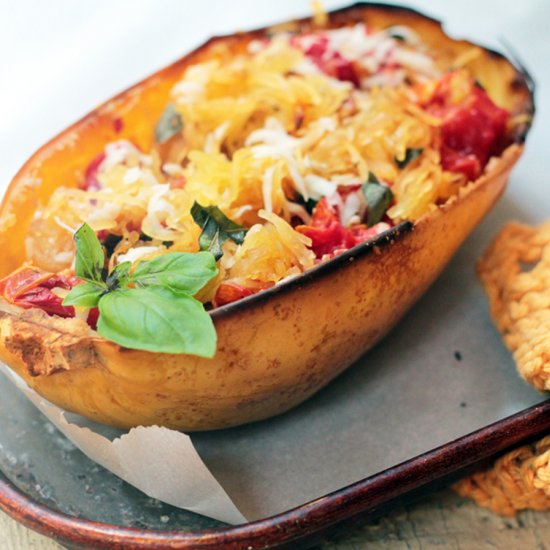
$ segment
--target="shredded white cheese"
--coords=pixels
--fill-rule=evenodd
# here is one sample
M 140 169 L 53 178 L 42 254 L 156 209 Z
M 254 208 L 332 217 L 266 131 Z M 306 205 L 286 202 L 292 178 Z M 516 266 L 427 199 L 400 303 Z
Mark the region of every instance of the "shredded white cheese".
M 160 251 L 162 247 L 156 246 L 141 246 L 143 247 L 130 248 L 126 253 L 122 254 L 117 257 L 117 263 L 121 263 L 127 261 L 129 261 L 133 263 L 140 259 L 144 257 Z
M 334 194 L 337 189 L 337 184 L 327 179 L 317 175 L 311 174 L 304 177 L 308 198 L 318 200 L 325 196 Z
M 121 210 L 120 204 L 106 202 L 101 206 L 99 206 L 92 210 L 86 221 L 93 229 L 101 229 L 105 228 L 106 221 L 114 222 Z
M 58 252 L 54 257 L 55 262 L 61 264 L 70 264 L 73 258 L 73 253 L 71 252 Z
M 262 193 L 264 208 L 269 213 L 273 212 L 272 196 L 273 184 L 273 179 L 275 167 L 273 164 L 265 172 L 263 176 L 262 185 Z
M 253 209 L 251 205 L 244 205 L 236 209 L 233 213 L 233 217 L 235 218 L 239 218 L 245 213 L 252 210 Z
M 105 157 L 99 167 L 100 171 L 105 172 L 111 170 L 114 166 L 125 163 L 128 159 L 128 158 L 133 156 L 141 160 L 140 157 L 144 157 L 147 155 L 142 155 L 138 149 L 131 143 L 125 140 L 120 140 L 118 141 L 107 144 L 104 151 Z
M 201 97 L 204 93 L 206 85 L 214 72 L 219 65 L 219 61 L 215 60 L 190 66 L 186 71 L 182 80 L 177 83 L 172 90 L 172 96 L 177 102 L 184 103 L 191 103 Z
M 165 197 L 169 193 L 170 189 L 169 184 L 156 184 L 153 189 L 153 193 L 148 203 L 147 209 L 148 215 L 166 214 L 174 217 L 176 214 L 174 207 Z
M 310 215 L 305 208 L 305 207 L 299 204 L 289 201 L 288 206 L 289 213 L 293 216 L 299 217 L 306 225 L 310 223 L 311 219 Z
M 207 135 L 205 140 L 204 147 L 204 151 L 207 153 L 215 153 L 219 152 L 220 146 L 230 126 L 230 122 L 225 122 L 217 127 L 214 131 Z
M 59 217 L 60 216 L 54 216 L 53 218 L 57 225 L 58 225 L 69 232 L 72 236 L 77 231 L 78 227 L 72 227 L 63 222 Z
M 340 211 L 340 222 L 346 227 L 350 225 L 354 220 L 355 218 L 360 220 L 366 208 L 366 203 L 363 194 L 360 190 L 349 193 L 343 201 L 342 207 Z
M 169 176 L 179 176 L 184 174 L 184 171 L 182 166 L 178 164 L 174 163 L 164 163 L 162 166 L 162 171 Z
M 428 56 L 417 51 L 401 49 L 396 49 L 392 55 L 392 60 L 403 66 L 411 69 L 416 72 L 421 73 L 426 76 L 435 78 L 435 77 L 439 76 L 439 71 L 435 66 L 433 60 Z

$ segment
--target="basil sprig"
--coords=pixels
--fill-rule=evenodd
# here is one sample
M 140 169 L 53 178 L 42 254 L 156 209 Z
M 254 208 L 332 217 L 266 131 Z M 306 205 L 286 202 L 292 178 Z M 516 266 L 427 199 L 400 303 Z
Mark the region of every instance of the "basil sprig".
M 76 253 L 75 273 L 86 282 L 73 287 L 62 303 L 68 305 L 100 308 L 97 330 L 100 335 L 124 347 L 164 353 L 184 353 L 213 358 L 216 350 L 216 334 L 211 318 L 201 303 L 192 297 L 218 273 L 214 256 L 210 252 L 188 253 L 169 253 L 149 261 L 141 261 L 132 272 L 132 262 L 122 262 L 109 273 L 104 270 L 105 257 L 95 232 L 85 223 L 75 234 Z
M 222 247 L 225 242 L 230 239 L 237 244 L 242 244 L 246 235 L 247 230 L 230 219 L 216 206 L 210 206 L 204 207 L 195 201 L 191 209 L 191 214 L 195 222 L 202 230 L 199 240 L 199 244 L 200 250 L 211 252 L 217 261 L 223 254 Z
M 158 144 L 162 144 L 181 132 L 183 128 L 183 121 L 181 116 L 177 111 L 173 104 L 168 104 L 165 110 L 158 121 L 155 130 L 155 139 Z
M 362 191 L 367 203 L 367 207 L 366 222 L 368 227 L 370 227 L 381 221 L 386 211 L 393 201 L 393 194 L 390 188 L 381 184 L 376 176 L 371 171 L 369 173 L 367 182 L 362 185 Z

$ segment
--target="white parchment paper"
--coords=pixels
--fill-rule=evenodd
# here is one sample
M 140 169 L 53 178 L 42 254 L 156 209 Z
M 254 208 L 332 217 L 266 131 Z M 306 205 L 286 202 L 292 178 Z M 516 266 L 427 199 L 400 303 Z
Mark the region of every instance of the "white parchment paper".
M 63 410 L 42 398 L 6 366 L 0 363 L 0 368 L 40 411 L 71 441 L 90 458 L 148 495 L 169 504 L 211 517 L 225 522 L 234 524 L 246 522 L 246 518 L 238 510 L 219 483 L 213 476 L 197 453 L 191 440 L 186 434 L 162 427 L 137 427 L 111 440 L 104 433 L 113 431 L 83 420 L 85 427 L 68 421 Z

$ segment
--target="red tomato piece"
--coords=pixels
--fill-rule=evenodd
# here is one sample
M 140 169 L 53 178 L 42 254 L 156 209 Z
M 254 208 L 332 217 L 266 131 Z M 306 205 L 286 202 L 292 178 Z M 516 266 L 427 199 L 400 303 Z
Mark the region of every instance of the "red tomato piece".
M 325 228 L 330 226 L 334 222 L 340 223 L 338 214 L 335 207 L 331 206 L 326 199 L 327 198 L 322 198 L 315 207 L 313 211 L 313 215 L 311 221 L 311 226 L 316 227 Z
M 235 283 L 227 282 L 222 282 L 217 291 L 213 303 L 214 307 L 219 307 L 233 302 L 254 294 L 252 290 Z
M 369 228 L 362 224 L 357 224 L 347 228 L 341 224 L 336 207 L 329 205 L 324 197 L 315 206 L 310 224 L 298 226 L 294 229 L 312 239 L 311 248 L 318 259 L 328 259 L 348 250 L 360 243 L 371 239 L 380 233 L 390 228 L 390 224 L 383 222 Z M 347 189 L 346 193 L 351 192 Z
M 80 187 L 82 189 L 86 191 L 95 191 L 100 190 L 102 186 L 97 177 L 101 163 L 103 162 L 106 156 L 104 152 L 102 152 L 93 159 L 90 163 L 86 169 L 85 173 L 85 177 Z
M 4 297 L 19 306 L 24 307 L 36 307 L 43 310 L 50 315 L 57 315 L 63 317 L 74 317 L 75 312 L 73 306 L 63 306 L 61 298 L 51 290 L 55 288 L 62 288 L 68 290 L 80 282 L 76 277 L 63 274 L 53 274 L 45 272 L 41 272 L 27 267 L 24 272 L 20 271 L 8 279 L 5 286 Z M 23 275 L 27 277 L 26 284 L 23 284 Z M 17 287 L 17 293 L 12 291 Z
M 58 273 L 53 275 L 42 283 L 40 285 L 46 288 L 51 289 L 58 287 L 69 290 L 75 286 L 81 283 L 81 282 L 76 276 L 72 275 L 69 276 L 62 273 Z
M 97 323 L 99 316 L 99 310 L 96 306 L 96 308 L 91 308 L 88 313 L 87 319 L 87 323 L 93 330 L 97 330 Z
M 113 121 L 113 128 L 115 132 L 117 134 L 121 132 L 124 128 L 124 120 L 120 117 L 116 117 Z
M 296 230 L 310 238 L 312 242 L 311 247 L 317 258 L 321 258 L 326 255 L 333 255 L 337 249 L 343 251 L 353 247 L 356 243 L 355 239 L 349 231 L 338 222 L 331 222 L 328 226 L 324 227 L 306 226 L 298 226 Z
M 311 247 L 317 258 L 321 258 L 326 255 L 333 255 L 337 249 L 343 251 L 355 246 L 356 242 L 355 238 L 352 233 L 341 224 L 336 208 L 328 204 L 327 200 L 323 198 L 315 206 L 310 224 L 297 226 L 296 230 L 310 238 L 312 242 Z
M 31 308 L 38 308 L 44 311 L 49 315 L 55 315 L 66 318 L 75 317 L 75 311 L 73 306 L 62 306 L 62 298 L 53 293 L 51 290 L 43 286 L 39 286 L 18 297 L 15 304 L 22 307 Z
M 450 110 L 443 119 L 442 134 L 442 164 L 444 168 L 453 171 L 462 171 L 470 179 L 477 178 L 487 163 L 491 154 L 498 153 L 503 144 L 508 116 L 507 111 L 498 107 L 493 103 L 484 90 L 478 87 L 474 87 L 471 95 L 465 103 L 457 108 Z M 469 163 L 464 164 L 464 160 L 456 159 L 457 155 L 469 160 Z M 478 161 L 478 166 L 472 165 L 474 159 Z
M 329 49 L 329 41 L 327 36 L 319 35 L 302 35 L 291 40 L 292 45 L 302 50 L 306 56 L 310 58 L 317 67 L 326 74 L 342 81 L 349 81 L 357 88 L 360 84 L 357 72 L 353 63 L 345 58 L 337 51 Z
M 349 230 L 353 235 L 356 241 L 356 244 L 367 241 L 373 238 L 377 235 L 391 227 L 388 223 L 381 222 L 369 228 L 362 224 L 354 226 L 349 229 Z
M 451 104 L 451 92 L 452 80 L 456 77 L 456 73 L 450 73 L 441 80 L 427 106 L 427 110 L 442 119 L 440 143 L 441 164 L 445 170 L 462 173 L 470 180 L 475 180 L 481 173 L 491 155 L 500 153 L 505 144 L 506 129 L 508 117 L 508 112 L 494 104 L 486 92 L 472 81 L 470 91 L 463 100 L 456 104 Z
M 75 310 L 73 306 L 62 306 L 63 299 L 52 291 L 57 288 L 69 290 L 82 282 L 73 275 L 67 275 L 63 273 L 54 274 L 30 267 L 26 265 L 0 281 L 0 292 L 7 301 L 23 308 L 38 308 L 50 315 L 55 315 L 65 318 L 75 317 Z M 97 325 L 98 311 L 96 307 L 89 311 L 87 322 L 94 330 Z
M 43 282 L 51 277 L 51 273 L 41 271 L 27 266 L 23 266 L 11 274 L 0 281 L 0 292 L 7 301 L 14 303 L 19 296 L 38 286 Z

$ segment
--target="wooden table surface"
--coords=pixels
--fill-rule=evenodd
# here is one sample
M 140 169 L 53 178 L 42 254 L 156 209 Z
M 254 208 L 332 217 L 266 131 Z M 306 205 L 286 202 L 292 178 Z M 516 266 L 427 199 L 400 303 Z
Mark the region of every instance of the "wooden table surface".
M 316 549 L 321 550 L 354 550 L 366 548 L 374 550 L 426 550 L 430 549 L 447 550 L 482 550 L 486 549 L 511 550 L 550 550 L 550 513 L 524 511 L 515 518 L 503 518 L 487 510 L 478 507 L 472 502 L 446 490 L 429 496 L 411 506 L 394 510 L 388 515 L 376 521 L 367 523 L 355 529 L 328 537 Z M 0 512 L 0 550 L 60 550 L 60 546 L 54 542 L 25 528 Z

